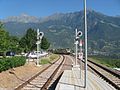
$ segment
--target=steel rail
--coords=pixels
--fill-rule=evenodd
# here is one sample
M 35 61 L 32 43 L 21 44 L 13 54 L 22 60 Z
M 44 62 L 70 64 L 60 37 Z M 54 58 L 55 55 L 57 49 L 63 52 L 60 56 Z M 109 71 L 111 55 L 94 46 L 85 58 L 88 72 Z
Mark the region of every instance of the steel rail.
M 38 76 L 42 73 L 49 68 L 60 59 L 60 55 L 59 58 L 51 64 L 45 68 L 41 71 L 36 74 L 29 79 L 25 81 L 25 82 L 14 88 L 14 90 L 20 90 L 28 84 Z

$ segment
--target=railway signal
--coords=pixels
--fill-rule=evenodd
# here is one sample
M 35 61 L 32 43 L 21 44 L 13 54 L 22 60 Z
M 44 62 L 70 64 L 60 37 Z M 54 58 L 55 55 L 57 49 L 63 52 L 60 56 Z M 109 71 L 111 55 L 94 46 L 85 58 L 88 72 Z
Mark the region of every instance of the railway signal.
M 78 37 L 81 37 L 83 35 L 82 31 L 78 31 L 77 34 Z
M 44 34 L 43 32 L 39 32 L 39 36 L 40 40 L 43 38 Z
M 36 61 L 37 65 L 38 67 L 39 65 L 39 54 L 41 41 L 44 35 L 44 33 L 39 31 L 39 29 L 37 29 L 37 43 L 36 41 L 37 47 L 37 63 Z
M 75 66 L 77 66 L 77 62 L 78 50 L 79 39 L 82 35 L 82 32 L 77 30 L 76 28 L 75 33 L 75 37 L 76 35 L 75 40 L 75 48 L 76 46 L 75 53 L 76 56 L 75 57 Z
M 80 64 L 80 79 L 81 77 L 82 69 L 81 71 L 82 67 L 82 63 L 83 57 L 83 53 L 82 46 L 83 42 L 80 38 L 79 44 L 80 50 L 79 54 Z

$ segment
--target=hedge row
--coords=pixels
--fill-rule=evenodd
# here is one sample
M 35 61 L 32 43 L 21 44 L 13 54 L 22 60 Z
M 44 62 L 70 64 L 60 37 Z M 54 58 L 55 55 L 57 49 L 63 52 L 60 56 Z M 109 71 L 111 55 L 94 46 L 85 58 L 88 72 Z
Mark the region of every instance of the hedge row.
M 26 63 L 26 61 L 25 57 L 13 57 L 9 58 L 6 58 L 0 59 L 0 72 L 7 70 L 11 68 L 22 66 Z

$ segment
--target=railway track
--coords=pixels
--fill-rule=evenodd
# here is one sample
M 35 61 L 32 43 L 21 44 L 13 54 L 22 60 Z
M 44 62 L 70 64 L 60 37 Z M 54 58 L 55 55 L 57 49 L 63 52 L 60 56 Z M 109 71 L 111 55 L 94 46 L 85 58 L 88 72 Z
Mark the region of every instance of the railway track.
M 66 70 L 71 70 L 72 68 L 72 60 L 69 60 L 72 58 L 68 55 L 64 55 L 65 57 L 63 64 L 60 66 L 60 68 L 54 77 L 51 81 L 51 82 L 48 86 L 47 90 L 55 90 L 56 86 L 58 83 L 58 82 L 62 75 L 65 69 Z
M 54 62 L 54 63 L 50 65 L 46 68 L 37 74 L 33 77 L 28 80 L 22 84 L 15 88 L 15 90 L 46 90 L 50 83 L 51 83 L 52 79 L 56 74 L 60 67 L 64 61 L 65 57 L 63 56 L 59 56 L 62 58 L 58 58 L 60 59 Z
M 117 72 L 106 67 L 96 63 L 90 60 L 88 60 L 88 70 L 89 70 L 96 75 L 99 76 L 113 86 L 117 89 L 120 90 L 120 73 Z M 82 60 L 83 63 L 81 65 L 83 66 L 80 68 L 84 69 L 84 61 Z M 77 62 L 80 63 L 80 62 L 81 61 Z
M 61 59 L 60 59 L 53 64 L 49 66 L 44 70 L 27 81 L 15 89 L 16 90 L 49 90 L 47 89 L 51 90 L 55 90 L 54 89 L 50 89 L 53 82 L 55 82 L 55 81 L 61 74 L 65 69 L 67 67 L 68 69 L 68 65 L 70 70 L 71 68 L 71 63 L 67 64 L 67 61 L 64 59 L 68 58 L 68 61 L 70 61 L 68 57 L 69 56 L 61 56 Z M 89 60 L 88 61 L 88 66 L 89 70 L 93 70 L 91 71 L 93 72 L 105 80 L 117 89 L 120 90 L 120 74 L 117 73 L 107 68 Z M 81 61 L 83 62 L 82 65 L 82 70 L 84 67 L 83 68 L 84 61 Z
M 88 66 L 93 70 L 101 77 L 113 86 L 117 89 L 120 90 L 120 74 L 117 73 L 103 66 L 92 61 L 88 60 Z

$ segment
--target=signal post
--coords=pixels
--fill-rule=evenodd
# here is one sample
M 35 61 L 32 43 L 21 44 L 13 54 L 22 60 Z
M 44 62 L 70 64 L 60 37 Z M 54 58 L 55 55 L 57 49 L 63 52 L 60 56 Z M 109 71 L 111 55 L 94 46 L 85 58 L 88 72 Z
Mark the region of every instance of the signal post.
M 36 65 L 39 66 L 40 66 L 39 63 L 39 57 L 40 47 L 41 41 L 44 35 L 44 33 L 39 31 L 39 29 L 37 29 L 37 43 L 36 41 L 37 47 L 37 58 Z M 41 61 L 40 62 L 41 64 Z

